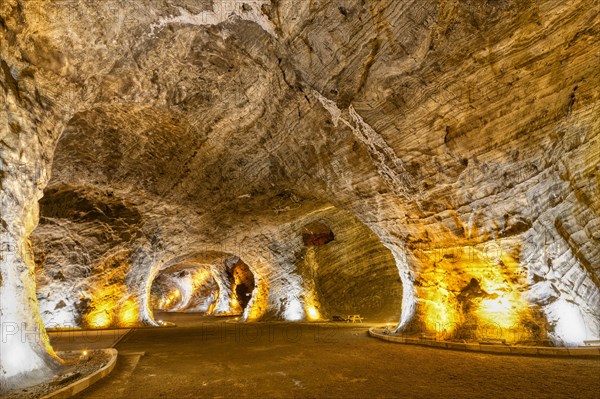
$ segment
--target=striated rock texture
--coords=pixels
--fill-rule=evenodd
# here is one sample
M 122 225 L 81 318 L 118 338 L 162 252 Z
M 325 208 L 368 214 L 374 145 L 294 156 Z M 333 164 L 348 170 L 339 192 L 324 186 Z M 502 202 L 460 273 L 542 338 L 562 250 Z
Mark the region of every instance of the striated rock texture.
M 161 271 L 154 281 L 152 286 L 150 302 L 154 310 L 198 312 L 207 315 L 242 315 L 248 304 L 255 286 L 254 277 L 249 267 L 237 257 L 228 257 L 222 263 L 213 261 L 206 263 L 198 259 L 175 265 Z
M 43 375 L 59 365 L 46 341 L 41 324 L 89 326 L 155 324 L 151 307 L 177 285 L 187 304 L 216 313 L 241 311 L 227 264 L 241 260 L 252 273 L 254 288 L 242 316 L 247 320 L 275 317 L 290 320 L 316 319 L 354 310 L 385 321 L 401 305 L 398 332 L 434 331 L 450 338 L 502 337 L 511 341 L 551 341 L 558 345 L 577 345 L 600 336 L 600 226 L 599 15 L 595 0 L 481 1 L 428 0 L 332 1 L 94 1 L 64 2 L 4 0 L 0 5 L 0 109 L 1 259 L 0 316 L 15 328 L 1 344 L 0 375 L 6 385 L 28 372 Z M 195 285 L 193 271 L 208 270 L 212 277 Z M 22 340 L 19 333 L 37 328 L 41 331 Z M 308 228 L 323 223 L 333 234 Z

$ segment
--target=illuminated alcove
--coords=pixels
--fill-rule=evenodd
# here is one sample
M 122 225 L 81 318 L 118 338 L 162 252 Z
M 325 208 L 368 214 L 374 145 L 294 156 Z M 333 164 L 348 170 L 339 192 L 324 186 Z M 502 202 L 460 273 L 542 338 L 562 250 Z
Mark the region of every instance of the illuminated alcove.
M 337 212 L 333 215 L 314 221 L 303 226 L 301 231 L 303 244 L 298 264 L 305 281 L 309 281 L 311 285 L 307 291 L 311 296 L 307 300 L 315 310 L 313 314 L 308 314 L 308 319 L 322 319 L 335 320 L 344 319 L 352 315 L 360 315 L 365 321 L 379 323 L 383 322 L 393 324 L 397 323 L 402 307 L 402 285 L 395 259 L 390 252 L 370 229 L 347 212 Z
M 205 315 L 241 316 L 250 302 L 252 294 L 255 288 L 255 280 L 252 271 L 238 256 L 227 258 L 219 264 L 206 265 L 190 262 L 174 265 L 160 271 L 152 283 L 150 299 L 150 307 L 156 311 L 179 312 L 192 312 Z

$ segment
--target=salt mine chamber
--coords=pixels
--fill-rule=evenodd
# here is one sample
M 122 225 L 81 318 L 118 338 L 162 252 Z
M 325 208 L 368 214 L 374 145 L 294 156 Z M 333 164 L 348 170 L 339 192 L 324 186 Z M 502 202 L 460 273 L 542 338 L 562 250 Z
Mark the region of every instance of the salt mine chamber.
M 242 327 L 281 323 L 294 326 L 368 323 L 395 340 L 430 340 L 436 342 L 568 350 L 596 348 L 600 339 L 600 159 L 598 40 L 598 9 L 594 0 L 516 2 L 512 1 L 463 2 L 429 1 L 296 2 L 288 0 L 129 2 L 41 2 L 6 0 L 0 7 L 0 314 L 3 323 L 0 344 L 0 389 L 35 385 L 63 372 L 70 362 L 54 349 L 47 332 L 113 330 L 143 327 L 162 334 L 167 320 L 229 320 Z

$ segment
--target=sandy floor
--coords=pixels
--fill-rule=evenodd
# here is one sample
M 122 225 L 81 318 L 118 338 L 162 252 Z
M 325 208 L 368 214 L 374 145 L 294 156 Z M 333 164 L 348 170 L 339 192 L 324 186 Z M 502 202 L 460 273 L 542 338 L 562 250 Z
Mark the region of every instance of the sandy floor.
M 600 398 L 600 360 L 523 357 L 472 353 L 387 343 L 366 336 L 366 325 L 347 325 L 341 326 L 280 323 L 262 323 L 247 325 L 224 323 L 224 319 L 199 317 L 195 315 L 173 314 L 159 317 L 177 323 L 178 328 L 134 330 L 117 345 L 120 354 L 117 366 L 111 375 L 81 394 L 79 398 L 303 398 L 527 398 Z

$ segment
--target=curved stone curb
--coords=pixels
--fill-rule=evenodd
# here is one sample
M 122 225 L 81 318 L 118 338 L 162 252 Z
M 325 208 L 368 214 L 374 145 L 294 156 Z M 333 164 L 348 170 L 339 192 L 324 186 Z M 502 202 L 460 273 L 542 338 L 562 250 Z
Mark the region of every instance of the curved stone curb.
M 370 323 L 357 323 L 337 322 L 333 322 L 325 320 L 305 321 L 295 321 L 275 320 L 255 321 L 233 320 L 226 320 L 222 323 L 241 325 L 264 325 L 268 324 L 277 325 L 285 325 L 292 324 L 297 325 L 320 326 L 324 326 L 338 328 L 361 328 L 367 327 Z
M 117 349 L 111 348 L 101 350 L 110 354 L 111 358 L 107 364 L 99 370 L 83 378 L 72 383 L 67 386 L 42 397 L 41 399 L 64 399 L 69 398 L 79 393 L 101 379 L 110 374 L 115 367 L 118 353 Z
M 440 348 L 456 350 L 471 351 L 486 353 L 522 355 L 547 356 L 558 356 L 589 357 L 600 357 L 600 347 L 547 347 L 525 346 L 491 345 L 472 343 L 463 343 L 420 339 L 418 338 L 410 338 L 384 334 L 375 330 L 382 330 L 375 328 L 370 328 L 367 333 L 371 336 L 386 341 L 398 343 Z

